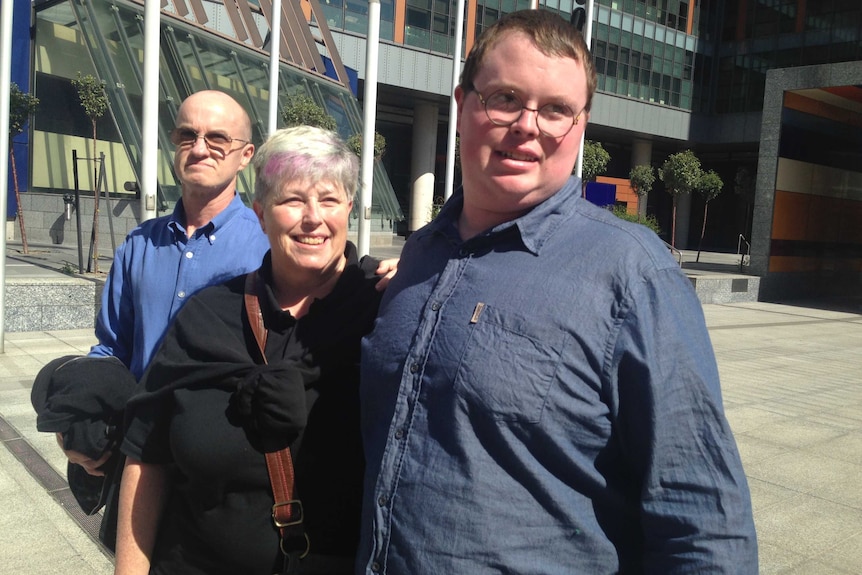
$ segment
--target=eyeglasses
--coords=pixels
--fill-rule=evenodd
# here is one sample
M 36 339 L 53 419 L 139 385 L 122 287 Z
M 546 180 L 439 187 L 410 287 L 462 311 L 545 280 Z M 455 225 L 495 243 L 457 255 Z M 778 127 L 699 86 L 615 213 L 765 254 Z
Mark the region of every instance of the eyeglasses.
M 175 128 L 170 135 L 170 140 L 176 147 L 193 147 L 199 138 L 203 138 L 208 149 L 224 156 L 231 152 L 231 146 L 234 141 L 249 145 L 250 141 L 232 137 L 221 132 L 209 132 L 205 134 L 199 134 L 194 130 L 183 128 Z
M 536 121 L 537 127 L 543 135 L 553 138 L 560 138 L 568 134 L 578 122 L 580 114 L 576 115 L 570 107 L 563 103 L 549 103 L 535 109 L 524 106 L 522 100 L 512 92 L 502 90 L 493 93 L 486 100 L 479 91 L 475 91 L 480 101 L 484 106 L 487 117 L 494 124 L 500 126 L 510 126 L 519 120 L 524 110 L 537 113 Z

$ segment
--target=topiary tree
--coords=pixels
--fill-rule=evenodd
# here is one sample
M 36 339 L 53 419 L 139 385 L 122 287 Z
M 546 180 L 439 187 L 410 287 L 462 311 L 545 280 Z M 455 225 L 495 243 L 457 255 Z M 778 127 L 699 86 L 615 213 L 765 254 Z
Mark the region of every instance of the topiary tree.
M 697 191 L 703 196 L 705 201 L 704 208 L 704 213 L 702 229 L 698 246 L 698 250 L 696 262 L 699 262 L 699 259 L 707 221 L 707 214 L 709 202 L 721 193 L 724 185 L 723 181 L 713 169 L 703 173 L 697 185 Z
M 103 83 L 89 74 L 84 76 L 78 71 L 77 78 L 72 80 L 72 85 L 77 91 L 80 103 L 91 122 L 92 128 L 92 138 L 94 170 L 93 188 L 94 194 L 94 212 L 92 238 L 93 252 L 93 272 L 98 274 L 98 230 L 99 208 L 99 191 L 97 187 L 98 177 L 98 170 L 95 166 L 97 154 L 97 122 L 107 110 L 109 105 L 107 94 Z
M 652 189 L 655 182 L 655 173 L 654 168 L 650 165 L 641 164 L 632 168 L 629 174 L 630 183 L 632 188 L 639 198 L 638 213 L 638 221 L 640 221 L 641 215 L 645 215 L 645 203 L 643 201 Z
M 303 93 L 299 93 L 287 97 L 286 102 L 281 112 L 282 118 L 286 127 L 290 127 L 300 125 L 308 125 L 332 131 L 337 131 L 337 124 L 335 119 L 327 113 L 325 109 L 319 105 L 309 96 Z
M 667 158 L 658 171 L 659 177 L 665 184 L 666 191 L 673 197 L 671 246 L 675 247 L 676 216 L 678 197 L 683 194 L 687 194 L 697 187 L 700 181 L 702 172 L 700 161 L 690 149 L 674 154 Z
M 23 132 L 27 122 L 36 109 L 39 103 L 39 99 L 32 95 L 21 91 L 17 84 L 12 83 L 10 87 L 9 134 L 9 149 L 13 183 L 17 206 L 17 211 L 22 240 L 23 253 L 28 254 L 29 250 L 24 219 L 23 209 L 21 205 L 13 140 L 15 136 Z
M 594 181 L 597 176 L 606 172 L 608 164 L 610 161 L 610 154 L 605 150 L 600 142 L 594 142 L 590 140 L 584 140 L 584 146 L 582 164 L 582 179 L 584 187 L 589 182 Z
M 374 138 L 374 160 L 380 160 L 385 153 L 386 149 L 386 142 L 385 137 L 375 131 Z M 360 132 L 349 137 L 346 143 L 357 156 L 361 156 L 362 144 L 362 135 Z

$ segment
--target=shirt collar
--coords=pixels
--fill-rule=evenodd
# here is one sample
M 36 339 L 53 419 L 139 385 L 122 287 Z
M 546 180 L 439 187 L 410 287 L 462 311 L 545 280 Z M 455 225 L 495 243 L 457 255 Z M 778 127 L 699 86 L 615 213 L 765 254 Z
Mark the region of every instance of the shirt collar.
M 310 308 L 309 314 L 322 307 L 328 307 L 336 305 L 345 299 L 353 297 L 356 288 L 357 282 L 364 278 L 364 272 L 360 269 L 357 250 L 354 244 L 348 240 L 345 249 L 346 264 L 331 292 L 322 299 L 315 299 Z M 273 286 L 272 254 L 270 249 L 265 255 L 258 273 L 263 281 L 263 294 L 260 298 L 265 321 L 276 329 L 282 330 L 292 325 L 297 321 L 289 312 L 283 311 L 278 303 Z
M 463 208 L 463 189 L 459 188 L 443 207 L 438 217 L 418 233 L 420 238 L 429 234 L 441 234 L 458 244 L 482 243 L 495 240 L 502 234 L 515 228 L 525 249 L 536 255 L 540 253 L 542 246 L 561 224 L 566 221 L 580 199 L 581 180 L 575 176 L 571 176 L 560 190 L 518 218 L 498 225 L 465 242 L 461 242 L 457 229 L 457 222 Z
M 199 235 L 204 234 L 211 244 L 215 239 L 216 234 L 236 213 L 244 209 L 245 205 L 240 196 L 235 191 L 233 197 L 226 208 L 214 217 L 211 221 L 204 226 L 198 229 L 195 233 Z M 186 236 L 186 230 L 185 225 L 186 219 L 182 197 L 177 202 L 168 222 L 168 226 L 181 237 Z

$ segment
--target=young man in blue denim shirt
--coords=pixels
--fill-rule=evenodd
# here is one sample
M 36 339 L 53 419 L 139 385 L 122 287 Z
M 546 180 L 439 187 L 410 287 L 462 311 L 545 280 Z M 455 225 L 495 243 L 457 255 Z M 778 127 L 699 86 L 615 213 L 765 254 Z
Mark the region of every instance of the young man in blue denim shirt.
M 524 11 L 506 15 L 484 33 L 468 57 L 456 92 L 463 184 L 434 222 L 412 235 L 405 246 L 398 272 L 385 294 L 375 329 L 363 344 L 361 406 L 367 465 L 358 573 L 399 575 L 464 574 L 757 573 L 757 548 L 748 487 L 731 431 L 724 417 L 717 368 L 699 303 L 688 281 L 658 238 L 647 228 L 622 221 L 581 199 L 581 181 L 571 176 L 596 86 L 595 70 L 580 33 L 549 11 Z

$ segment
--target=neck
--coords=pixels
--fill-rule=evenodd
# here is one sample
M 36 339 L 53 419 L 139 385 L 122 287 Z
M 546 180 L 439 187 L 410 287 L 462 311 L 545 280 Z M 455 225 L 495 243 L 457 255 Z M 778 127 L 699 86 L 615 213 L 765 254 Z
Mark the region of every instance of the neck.
M 457 226 L 461 240 L 465 241 L 491 228 L 506 222 L 516 219 L 525 213 L 526 211 L 519 213 L 502 213 L 472 208 L 465 202 L 458 219 Z
M 214 196 L 191 192 L 183 191 L 183 208 L 185 216 L 185 225 L 187 237 L 191 237 L 197 229 L 206 225 L 219 214 L 226 209 L 233 199 L 234 193 L 233 187 Z
M 346 262 L 342 259 L 337 268 L 320 274 L 310 275 L 289 271 L 282 267 L 284 271 L 280 273 L 275 272 L 277 266 L 273 266 L 273 288 L 278 303 L 282 310 L 290 312 L 292 316 L 298 319 L 306 314 L 315 299 L 322 299 L 332 292 L 340 276 Z

